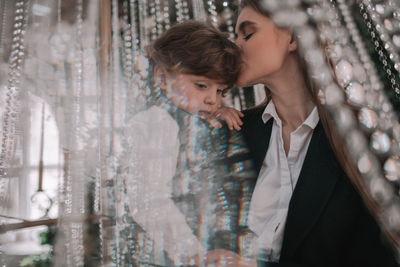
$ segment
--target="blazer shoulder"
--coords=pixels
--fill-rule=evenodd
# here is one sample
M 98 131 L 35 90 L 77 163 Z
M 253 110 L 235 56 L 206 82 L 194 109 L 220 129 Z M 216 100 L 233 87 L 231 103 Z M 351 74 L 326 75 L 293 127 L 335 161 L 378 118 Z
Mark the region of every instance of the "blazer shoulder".
M 266 105 L 267 104 L 263 104 L 255 107 L 244 110 L 241 112 L 245 115 L 244 116 L 242 119 L 244 123 L 245 124 L 253 122 L 257 120 L 257 119 L 261 119 L 261 117 L 265 109 Z

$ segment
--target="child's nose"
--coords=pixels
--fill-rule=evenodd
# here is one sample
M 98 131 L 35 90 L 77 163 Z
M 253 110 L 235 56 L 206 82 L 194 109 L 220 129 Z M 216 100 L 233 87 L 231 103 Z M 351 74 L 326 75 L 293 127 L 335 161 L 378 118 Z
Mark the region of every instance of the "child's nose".
M 211 93 L 207 95 L 205 99 L 205 103 L 211 105 L 215 105 L 217 101 L 217 94 L 213 93 Z

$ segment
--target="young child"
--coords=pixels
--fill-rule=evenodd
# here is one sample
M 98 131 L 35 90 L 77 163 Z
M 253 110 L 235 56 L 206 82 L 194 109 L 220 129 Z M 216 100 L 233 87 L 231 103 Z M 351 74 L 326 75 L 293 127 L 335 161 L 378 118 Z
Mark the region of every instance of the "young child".
M 177 206 L 173 196 L 173 180 L 176 175 L 176 169 L 181 157 L 190 157 L 182 152 L 182 142 L 179 136 L 181 131 L 188 131 L 191 126 L 180 123 L 175 115 L 177 112 L 189 114 L 207 121 L 212 121 L 218 115 L 223 94 L 233 85 L 237 78 L 240 70 L 239 51 L 235 44 L 228 40 L 225 35 L 214 28 L 200 22 L 188 21 L 172 27 L 153 43 L 148 50 L 148 56 L 152 70 L 150 73 L 153 77 L 149 83 L 150 90 L 153 92 L 150 98 L 148 109 L 138 113 L 129 121 L 126 135 L 131 153 L 128 173 L 133 174 L 126 177 L 126 184 L 130 213 L 133 219 L 153 242 L 151 263 L 157 265 L 188 265 L 196 263 L 196 257 L 203 254 L 204 248 L 187 221 L 181 209 Z M 241 114 L 225 108 L 224 117 L 232 125 L 239 127 L 237 120 Z M 200 140 L 192 140 L 186 147 L 199 145 Z M 183 184 L 179 190 L 187 190 Z M 167 263 L 165 252 L 171 263 Z

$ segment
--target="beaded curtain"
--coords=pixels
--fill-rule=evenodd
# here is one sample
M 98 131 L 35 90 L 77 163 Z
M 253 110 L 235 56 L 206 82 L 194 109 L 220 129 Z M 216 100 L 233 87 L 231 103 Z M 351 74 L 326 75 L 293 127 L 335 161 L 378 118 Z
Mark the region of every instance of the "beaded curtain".
M 45 125 L 40 128 L 43 137 L 36 140 L 29 138 L 30 113 L 28 108 L 33 98 L 39 98 L 45 114 L 52 114 L 58 129 L 59 167 L 60 171 L 57 197 L 50 201 L 45 189 L 39 190 L 43 201 L 58 202 L 58 233 L 53 262 L 57 266 L 123 266 L 127 264 L 130 253 L 139 253 L 144 264 L 151 256 L 152 243 L 146 236 L 138 235 L 124 239 L 120 237 L 133 226 L 124 210 L 124 196 L 124 158 L 128 144 L 124 134 L 126 123 L 135 114 L 146 108 L 150 94 L 146 84 L 148 69 L 147 62 L 139 52 L 172 25 L 190 19 L 206 21 L 227 32 L 234 39 L 234 24 L 238 1 L 196 0 L 81 0 L 67 1 L 1 0 L 0 65 L 1 121 L 0 182 L 0 208 L 2 215 L 9 215 L 19 196 L 11 193 L 26 182 L 27 154 L 32 143 L 48 138 Z M 264 5 L 278 26 L 293 28 L 300 45 L 300 53 L 306 60 L 311 77 L 320 88 L 320 98 L 331 114 L 339 131 L 343 135 L 352 160 L 362 175 L 362 184 L 369 196 L 380 204 L 380 210 L 376 216 L 382 227 L 389 235 L 395 248 L 399 251 L 400 206 L 399 201 L 400 161 L 400 126 L 399 121 L 400 77 L 400 5 L 398 1 L 368 0 L 345 1 L 340 0 L 264 0 Z M 234 88 L 225 100 L 226 104 L 241 109 L 260 103 L 265 97 L 264 87 L 257 85 L 253 90 Z M 233 147 L 234 154 L 245 150 L 239 140 L 220 142 L 221 147 Z M 230 191 L 218 191 L 221 206 L 235 187 L 230 183 Z M 207 149 L 189 145 L 188 153 L 196 153 L 200 158 Z M 202 131 L 201 123 L 195 122 L 193 137 Z M 326 55 L 334 64 L 336 78 L 325 60 Z M 146 243 L 140 253 L 132 249 L 139 242 Z M 248 204 L 250 196 L 243 194 L 241 201 Z M 251 254 L 243 244 L 243 255 Z M 328 44 L 323 52 L 320 46 L 320 42 Z M 5 263 L 0 247 L 0 263 Z M 214 178 L 217 172 L 204 174 Z M 213 143 L 205 138 L 204 145 Z M 39 164 L 34 168 L 47 168 Z M 0 218 L 1 225 L 8 222 Z

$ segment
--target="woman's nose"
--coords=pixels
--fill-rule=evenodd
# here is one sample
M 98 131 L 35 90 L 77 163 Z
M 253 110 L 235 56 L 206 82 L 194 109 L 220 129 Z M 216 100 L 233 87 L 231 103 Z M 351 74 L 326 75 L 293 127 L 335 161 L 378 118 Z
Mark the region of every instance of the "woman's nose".
M 237 36 L 234 41 L 234 43 L 240 48 L 238 49 L 242 49 L 243 47 L 243 38 L 242 38 L 238 36 Z
M 235 38 L 234 42 L 241 50 L 242 46 L 241 48 L 241 43 L 239 39 L 240 38 Z

